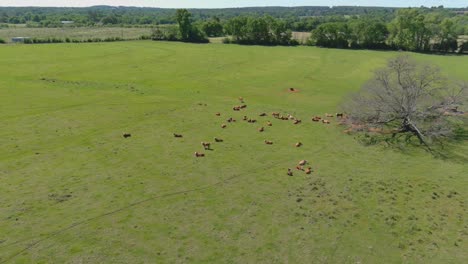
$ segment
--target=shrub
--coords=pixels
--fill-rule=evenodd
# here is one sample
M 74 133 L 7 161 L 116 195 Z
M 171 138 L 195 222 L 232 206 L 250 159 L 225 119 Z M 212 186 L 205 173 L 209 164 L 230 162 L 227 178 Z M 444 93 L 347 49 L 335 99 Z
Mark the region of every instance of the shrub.
M 0 44 L 5 44 L 6 43 L 5 40 L 4 40 L 0 38 Z

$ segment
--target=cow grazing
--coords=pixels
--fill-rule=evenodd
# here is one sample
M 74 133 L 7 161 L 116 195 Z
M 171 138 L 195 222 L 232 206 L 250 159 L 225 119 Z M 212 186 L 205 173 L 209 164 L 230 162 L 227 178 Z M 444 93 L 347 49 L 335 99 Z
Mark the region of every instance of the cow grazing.
M 263 117 L 268 115 L 265 113 L 261 113 L 259 116 Z
M 205 154 L 197 152 L 194 153 L 195 157 L 205 157 Z
M 204 148 L 206 150 L 210 150 L 211 143 L 207 142 L 201 142 L 201 144 Z
M 241 108 L 238 106 L 234 106 L 233 109 L 235 111 L 240 111 Z
M 302 143 L 300 142 L 298 142 L 294 145 L 297 147 L 301 147 L 302 145 Z
M 308 167 L 305 172 L 307 174 L 311 174 L 312 172 L 312 168 L 310 167 Z
M 289 176 L 293 176 L 293 174 L 292 170 L 288 168 L 287 175 Z
M 324 120 L 323 118 L 322 123 L 326 124 L 330 124 L 330 121 L 325 119 Z
M 269 120 L 267 123 L 267 126 L 272 126 L 272 124 Z
M 244 121 L 248 120 L 248 118 L 249 117 L 245 116 L 243 118 Z
M 272 116 L 276 118 L 279 118 L 280 113 L 276 112 L 272 112 Z
M 301 160 L 298 164 L 300 165 L 298 166 L 303 166 L 307 164 L 307 161 L 305 160 Z
M 227 127 L 227 125 L 226 124 L 222 124 L 221 127 L 222 129 L 223 127 L 223 129 Z
M 269 145 L 273 145 L 273 142 L 268 140 L 264 140 L 265 144 Z
M 296 169 L 301 171 L 305 171 L 304 170 L 302 166 L 296 166 Z
M 129 133 L 124 133 L 123 136 L 125 138 L 130 138 L 131 136 L 131 134 Z
M 336 113 L 336 117 L 338 117 L 343 118 L 344 116 L 344 114 L 342 113 Z
M 223 139 L 217 138 L 216 137 L 214 138 L 215 142 L 219 142 L 217 143 L 222 142 L 223 142 Z
M 262 127 L 257 130 L 260 132 L 264 132 L 264 127 Z
M 217 114 L 216 112 L 216 116 L 221 116 L 221 113 L 218 112 Z
M 326 113 L 325 116 L 328 117 L 334 117 L 334 115 Z
M 173 133 L 174 137 L 178 138 L 182 138 L 183 136 L 181 134 Z
M 296 119 L 298 120 L 296 120 L 292 123 L 296 125 L 301 123 L 303 121 Z
M 247 105 L 243 104 L 245 105 L 241 105 L 240 108 L 243 109 L 247 108 Z

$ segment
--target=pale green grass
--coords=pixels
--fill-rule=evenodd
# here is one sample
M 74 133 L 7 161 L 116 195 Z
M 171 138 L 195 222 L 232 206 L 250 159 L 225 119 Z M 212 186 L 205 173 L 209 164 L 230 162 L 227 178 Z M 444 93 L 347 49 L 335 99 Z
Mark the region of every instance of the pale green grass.
M 357 90 L 375 68 L 384 65 L 386 59 L 399 54 L 394 52 L 353 51 L 298 47 L 269 47 L 226 45 L 202 45 L 141 41 L 137 42 L 41 45 L 16 45 L 0 47 L 0 114 L 2 122 L 0 133 L 0 260 L 16 263 L 463 263 L 467 258 L 467 167 L 464 163 L 434 159 L 426 152 L 413 149 L 402 151 L 387 149 L 382 146 L 365 147 L 351 136 L 344 135 L 335 120 L 328 126 L 310 122 L 312 115 L 336 112 L 338 105 L 349 92 Z M 467 79 L 468 57 L 415 55 L 420 60 L 440 65 L 447 74 Z M 288 112 L 304 120 L 301 126 L 257 115 L 262 112 Z M 297 171 L 293 177 L 286 176 L 286 168 L 292 168 L 301 159 L 308 159 L 315 171 L 310 177 Z M 200 141 L 212 141 L 213 137 L 223 138 L 225 142 L 214 144 L 205 158 L 197 159 L 192 156 L 194 151 L 202 151 Z M 271 120 L 274 125 L 262 133 L 257 132 L 258 125 L 241 121 L 243 115 L 255 117 L 262 123 Z M 243 112 L 232 112 L 241 95 L 249 107 Z M 223 130 L 219 127 L 230 115 L 238 120 Z M 455 148 L 466 159 L 466 141 Z M 288 86 L 300 89 L 299 93 L 286 93 Z M 264 138 L 275 142 L 271 147 L 263 144 Z M 184 134 L 183 139 L 174 139 L 173 132 Z M 123 132 L 133 133 L 130 139 L 122 139 Z M 305 144 L 301 149 L 293 146 L 298 140 Z

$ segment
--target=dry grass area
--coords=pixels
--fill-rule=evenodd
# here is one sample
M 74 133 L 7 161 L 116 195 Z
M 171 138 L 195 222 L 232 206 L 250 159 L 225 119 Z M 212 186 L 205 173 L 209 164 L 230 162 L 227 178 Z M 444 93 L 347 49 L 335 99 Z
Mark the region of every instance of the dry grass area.
M 310 32 L 293 32 L 292 38 L 297 40 L 302 44 L 306 43 L 308 38 L 310 38 L 311 34 Z
M 11 42 L 12 37 L 51 38 L 53 37 L 58 38 L 67 38 L 82 40 L 93 38 L 101 38 L 120 37 L 126 39 L 136 39 L 143 35 L 151 35 L 151 28 L 133 28 L 111 27 L 84 27 L 70 28 L 72 27 L 64 28 L 36 28 L 16 27 L 14 28 L 6 28 L 0 29 L 0 38 L 5 40 L 7 42 Z

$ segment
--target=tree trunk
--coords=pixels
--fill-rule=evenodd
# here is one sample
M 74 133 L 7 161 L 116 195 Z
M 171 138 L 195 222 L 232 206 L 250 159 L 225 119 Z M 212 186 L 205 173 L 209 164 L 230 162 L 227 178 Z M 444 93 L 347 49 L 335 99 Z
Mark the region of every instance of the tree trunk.
M 432 150 L 429 145 L 426 141 L 424 136 L 414 123 L 413 124 L 409 118 L 410 117 L 406 117 L 403 122 L 403 129 L 416 135 L 420 142 L 420 144 L 422 144 L 426 146 L 431 152 Z

